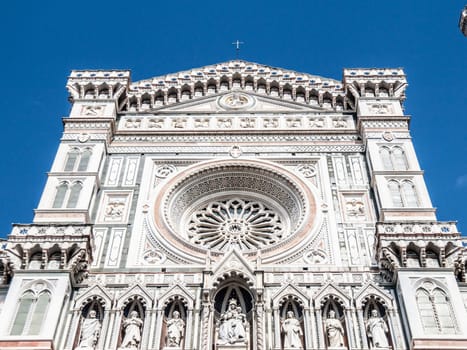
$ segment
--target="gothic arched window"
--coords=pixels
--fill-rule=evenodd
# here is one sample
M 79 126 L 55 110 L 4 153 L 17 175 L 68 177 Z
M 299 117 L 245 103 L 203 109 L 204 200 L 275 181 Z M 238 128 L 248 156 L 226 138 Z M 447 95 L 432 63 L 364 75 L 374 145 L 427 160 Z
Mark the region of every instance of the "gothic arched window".
M 10 335 L 39 335 L 44 321 L 50 300 L 50 293 L 47 291 L 43 291 L 37 296 L 31 291 L 27 291 L 20 299 L 16 314 L 10 331 Z
M 63 205 L 65 197 L 68 191 L 68 183 L 66 182 L 61 182 L 57 188 L 55 198 L 52 207 L 55 208 L 61 208 Z
M 77 205 L 80 193 L 82 189 L 82 184 L 79 182 L 76 182 L 72 185 L 66 208 L 75 208 Z
M 87 171 L 88 166 L 92 153 L 92 149 L 90 148 L 81 149 L 77 147 L 74 147 L 68 152 L 64 168 L 65 171 Z
M 401 147 L 397 146 L 393 147 L 391 151 L 393 164 L 394 164 L 394 169 L 397 170 L 407 170 L 408 166 L 407 159 L 404 152 Z
M 384 170 L 408 170 L 408 164 L 406 156 L 402 148 L 398 146 L 390 147 L 382 146 L 379 150 L 380 155 L 382 164 Z
M 419 288 L 416 293 L 416 299 L 422 324 L 426 334 L 452 334 L 456 333 L 456 326 L 452 308 L 446 293 L 439 288 L 435 288 L 431 292 L 423 288 Z
M 402 192 L 402 196 L 405 208 L 406 207 L 418 207 L 418 202 L 417 195 L 416 193 L 414 184 L 410 181 L 403 181 L 401 186 Z
M 419 203 L 418 198 L 416 191 L 415 186 L 412 181 L 408 180 L 399 181 L 394 179 L 388 181 L 388 187 L 390 194 L 393 206 L 398 208 L 405 207 L 419 207 Z
M 73 148 L 68 152 L 67 157 L 65 164 L 64 170 L 67 171 L 73 171 L 80 154 L 80 152 L 79 148 Z
M 388 185 L 392 201 L 393 206 L 396 207 L 403 207 L 403 203 L 398 182 L 393 180 L 388 182 Z
M 67 181 L 63 181 L 57 187 L 55 197 L 53 202 L 52 207 L 57 209 L 65 207 L 68 208 L 76 208 L 83 185 L 80 181 L 74 182 L 71 186 Z
M 391 158 L 391 154 L 389 148 L 385 147 L 381 147 L 379 151 L 383 166 L 384 169 L 387 170 L 393 170 L 393 164 Z
M 77 171 L 86 171 L 88 167 L 89 162 L 92 152 L 90 148 L 85 148 L 81 153 L 81 155 Z

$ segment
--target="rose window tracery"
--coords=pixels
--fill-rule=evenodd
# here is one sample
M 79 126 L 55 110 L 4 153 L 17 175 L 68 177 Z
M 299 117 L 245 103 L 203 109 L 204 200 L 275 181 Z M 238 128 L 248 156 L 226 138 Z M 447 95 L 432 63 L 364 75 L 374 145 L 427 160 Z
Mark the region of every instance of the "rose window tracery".
M 206 206 L 193 213 L 188 224 L 188 235 L 191 242 L 209 248 L 215 248 L 220 250 L 224 250 L 233 247 L 237 247 L 241 249 L 250 249 L 259 248 L 276 243 L 283 237 L 284 231 L 284 224 L 278 213 L 258 201 L 245 200 L 238 198 L 227 200 L 211 202 Z
M 310 236 L 309 232 L 316 231 L 318 224 L 316 206 L 313 193 L 300 177 L 270 162 L 251 160 L 229 160 L 205 162 L 179 171 L 176 175 L 169 178 L 155 197 L 154 210 L 148 237 L 155 244 L 165 245 L 165 249 L 183 254 L 189 259 L 204 259 L 208 251 L 214 258 L 234 249 L 251 255 L 260 253 L 265 258 L 281 259 L 281 254 L 290 248 L 298 249 L 303 240 Z

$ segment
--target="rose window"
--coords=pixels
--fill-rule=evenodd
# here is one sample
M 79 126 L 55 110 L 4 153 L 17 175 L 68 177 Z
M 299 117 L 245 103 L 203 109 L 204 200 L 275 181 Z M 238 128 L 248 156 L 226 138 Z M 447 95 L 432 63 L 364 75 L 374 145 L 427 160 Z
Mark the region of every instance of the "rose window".
M 155 244 L 167 244 L 167 250 L 177 249 L 204 258 L 209 250 L 215 257 L 233 249 L 252 254 L 260 250 L 265 257 L 289 246 L 295 246 L 302 241 L 305 232 L 311 229 L 316 212 L 314 198 L 298 177 L 286 170 L 266 162 L 247 160 L 217 160 L 188 168 L 172 178 L 160 189 L 160 195 L 155 198 L 154 229 L 149 237 Z
M 233 247 L 237 247 L 241 249 L 250 249 L 259 248 L 276 243 L 283 237 L 284 231 L 283 221 L 277 213 L 258 201 L 252 201 L 235 198 L 235 199 L 220 201 L 215 201 L 200 209 L 193 213 L 188 224 L 188 237 L 192 243 L 212 249 L 212 248 L 223 250 Z

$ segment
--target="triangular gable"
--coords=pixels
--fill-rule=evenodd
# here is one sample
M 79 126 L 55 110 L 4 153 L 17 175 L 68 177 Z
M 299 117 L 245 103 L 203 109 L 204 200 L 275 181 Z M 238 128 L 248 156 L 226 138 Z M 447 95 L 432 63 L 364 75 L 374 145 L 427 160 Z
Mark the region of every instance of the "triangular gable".
M 90 288 L 83 294 L 78 297 L 75 301 L 75 309 L 82 309 L 92 298 L 96 297 L 104 302 L 103 309 L 110 309 L 112 299 L 105 289 L 99 285 L 95 285 Z
M 152 298 L 149 294 L 144 288 L 137 284 L 132 287 L 120 296 L 118 298 L 117 303 L 117 307 L 120 309 L 124 307 L 126 303 L 131 297 L 136 296 L 140 299 L 142 299 L 144 304 L 146 304 L 146 307 L 151 307 L 152 305 Z
M 210 106 L 199 102 L 206 101 L 204 97 L 227 93 L 240 92 L 248 94 L 254 93 L 259 96 L 272 98 L 276 102 L 259 101 L 257 110 L 267 110 L 272 109 L 276 111 L 318 110 L 341 111 L 346 107 L 346 92 L 341 81 L 285 69 L 238 60 L 234 60 L 218 64 L 169 74 L 131 83 L 126 91 L 126 96 L 121 106 L 121 110 L 127 112 L 145 112 L 158 110 L 179 111 L 192 111 L 205 112 L 215 110 Z M 276 101 L 282 101 L 288 105 L 284 106 Z M 186 102 L 198 102 L 192 105 L 187 105 Z
M 299 72 L 293 70 L 242 60 L 232 60 L 228 61 L 182 71 L 167 74 L 162 76 L 158 76 L 138 81 L 132 83 L 132 87 L 140 86 L 145 88 L 148 84 L 164 86 L 165 84 L 188 83 L 191 81 L 199 81 L 203 79 L 216 78 L 221 78 L 229 75 L 233 73 L 241 73 L 253 76 L 254 75 L 270 80 L 277 80 L 284 79 L 291 82 L 296 81 L 307 82 L 330 85 L 339 85 L 342 83 L 337 80 L 307 73 Z
M 357 307 L 363 305 L 365 299 L 373 295 L 380 299 L 388 306 L 392 306 L 393 302 L 393 297 L 391 296 L 371 281 L 370 281 L 362 287 L 358 292 L 355 297 Z
M 250 113 L 267 112 L 284 112 L 325 111 L 326 109 L 316 106 L 310 106 L 302 103 L 286 100 L 276 97 L 265 96 L 251 92 L 242 91 L 241 94 L 250 96 L 254 103 L 250 106 L 233 110 L 227 107 L 222 107 L 222 97 L 236 92 L 220 93 L 208 96 L 204 96 L 186 101 L 183 101 L 170 105 L 163 106 L 150 110 L 156 112 L 181 112 L 185 113 L 194 112 L 203 112 L 207 113 L 220 112 L 224 111 L 227 112 L 235 111 L 237 113 L 246 112 Z
M 286 284 L 288 285 L 285 285 L 276 292 L 272 297 L 273 307 L 279 307 L 279 304 L 282 299 L 287 296 L 292 295 L 299 298 L 299 299 L 303 304 L 303 306 L 308 307 L 310 302 L 310 298 L 300 290 L 298 288 L 291 284 Z
M 253 270 L 249 263 L 242 255 L 238 250 L 234 249 L 224 256 L 213 269 L 213 283 L 215 286 L 230 276 L 239 276 L 245 280 L 250 285 L 254 284 L 254 275 Z
M 345 307 L 350 307 L 350 297 L 343 291 L 339 288 L 334 285 L 330 282 L 329 283 L 322 287 L 315 295 L 313 299 L 315 300 L 316 304 L 316 306 L 319 306 L 326 297 L 332 295 L 336 297 L 338 297 Z
M 178 284 L 177 284 L 175 285 L 174 285 L 158 298 L 158 306 L 161 307 L 165 304 L 169 302 L 167 301 L 177 296 L 181 296 L 186 302 L 186 306 L 191 310 L 194 306 L 194 296 L 184 287 Z

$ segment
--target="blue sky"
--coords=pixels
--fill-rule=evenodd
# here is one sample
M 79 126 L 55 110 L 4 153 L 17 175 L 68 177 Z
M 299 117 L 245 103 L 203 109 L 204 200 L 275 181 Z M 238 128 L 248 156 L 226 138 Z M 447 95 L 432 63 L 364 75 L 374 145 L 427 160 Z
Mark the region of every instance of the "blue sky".
M 333 78 L 341 80 L 343 68 L 364 67 L 404 67 L 409 82 L 405 112 L 412 116 L 411 131 L 432 200 L 440 220 L 458 220 L 460 229 L 467 234 L 467 211 L 465 203 L 467 192 L 467 40 L 458 29 L 459 16 L 465 1 L 390 0 L 328 1 L 183 1 L 5 1 L 0 14 L 1 51 L 0 62 L 2 69 L 0 110 L 2 127 L 0 142 L 3 152 L 0 197 L 0 237 L 8 235 L 12 223 L 27 223 L 31 221 L 54 157 L 62 130 L 61 118 L 69 113 L 65 83 L 71 69 L 132 69 L 132 81 L 236 58 L 232 42 L 237 39 L 245 42 L 240 53 L 242 59 Z

